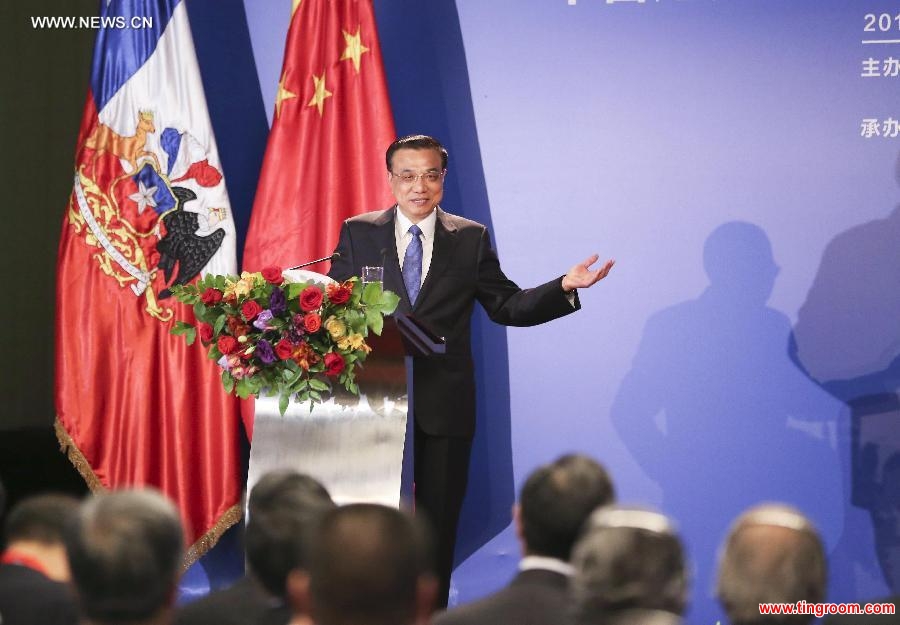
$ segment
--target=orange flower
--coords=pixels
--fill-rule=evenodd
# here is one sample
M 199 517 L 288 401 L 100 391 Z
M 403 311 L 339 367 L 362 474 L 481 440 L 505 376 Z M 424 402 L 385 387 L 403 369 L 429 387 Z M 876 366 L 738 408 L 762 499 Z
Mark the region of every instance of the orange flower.
M 318 362 L 319 358 L 312 347 L 304 341 L 297 346 L 293 353 L 293 359 L 301 368 L 308 371 L 310 367 Z

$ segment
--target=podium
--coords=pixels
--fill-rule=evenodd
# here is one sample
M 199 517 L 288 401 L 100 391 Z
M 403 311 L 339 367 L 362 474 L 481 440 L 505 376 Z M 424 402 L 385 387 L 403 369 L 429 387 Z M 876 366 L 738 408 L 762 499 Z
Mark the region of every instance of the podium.
M 425 355 L 444 352 L 443 339 L 434 335 L 410 316 L 386 317 L 381 337 L 370 333 L 367 342 L 373 348 L 362 367 L 357 370 L 358 398 L 335 383 L 332 398 L 311 408 L 310 404 L 291 401 L 283 417 L 279 414 L 278 397 L 261 397 L 256 400 L 247 487 L 249 492 L 261 476 L 274 469 L 290 468 L 311 476 L 323 484 L 337 504 L 364 502 L 397 507 L 401 501 L 401 489 L 405 497 L 411 498 L 413 462 L 412 436 L 411 355 Z M 306 271 L 291 271 L 284 274 L 292 281 L 314 281 L 322 283 L 330 281 L 326 276 Z

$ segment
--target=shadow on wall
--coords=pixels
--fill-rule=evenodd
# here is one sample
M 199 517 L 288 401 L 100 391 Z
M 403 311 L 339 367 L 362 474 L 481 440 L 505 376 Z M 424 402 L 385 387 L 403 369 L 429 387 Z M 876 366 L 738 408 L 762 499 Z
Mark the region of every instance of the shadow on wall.
M 816 277 L 799 312 L 790 351 L 799 368 L 824 389 L 848 406 L 849 419 L 842 429 L 841 445 L 846 451 L 848 472 L 846 505 L 847 527 L 841 542 L 840 567 L 832 567 L 832 574 L 842 576 L 854 599 L 869 599 L 885 593 L 882 579 L 892 594 L 900 593 L 900 409 L 900 205 L 885 218 L 855 226 L 835 237 L 824 251 Z
M 452 0 L 435 0 L 425 3 L 412 0 L 399 0 L 391 3 L 375 3 L 376 16 L 397 131 L 399 135 L 421 133 L 435 136 L 447 147 L 450 157 L 442 207 L 448 211 L 477 221 L 491 227 L 491 217 L 471 97 L 465 54 L 456 5 Z M 473 446 L 468 493 L 461 516 L 455 562 L 461 562 L 510 524 L 510 512 L 514 497 L 510 423 L 508 349 L 505 329 L 490 322 L 479 308 L 472 329 L 478 388 L 478 414 L 476 435 Z
M 786 353 L 792 327 L 786 315 L 767 306 L 778 271 L 766 233 L 756 225 L 733 221 L 717 227 L 706 240 L 702 257 L 710 285 L 696 298 L 660 311 L 649 319 L 632 366 L 619 389 L 612 408 L 612 422 L 644 471 L 661 486 L 665 510 L 678 521 L 694 567 L 690 622 L 724 621 L 712 596 L 718 546 L 733 519 L 750 505 L 767 500 L 790 502 L 808 514 L 820 528 L 828 546 L 833 546 L 842 528 L 841 479 L 833 439 L 840 405 L 798 371 Z

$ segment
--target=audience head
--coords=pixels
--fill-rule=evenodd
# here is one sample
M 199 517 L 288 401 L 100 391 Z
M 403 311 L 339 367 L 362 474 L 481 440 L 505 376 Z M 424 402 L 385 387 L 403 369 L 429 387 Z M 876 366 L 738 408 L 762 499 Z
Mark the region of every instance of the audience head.
M 612 503 L 615 497 L 613 485 L 604 467 L 589 457 L 576 454 L 568 454 L 551 463 L 540 467 L 530 474 L 523 487 L 514 513 L 518 532 L 526 554 L 550 557 L 568 561 L 574 544 L 585 521 L 594 509 Z
M 93 623 L 149 623 L 167 613 L 173 602 L 183 553 L 183 534 L 178 512 L 169 500 L 159 493 L 151 490 L 113 492 L 94 496 L 83 504 L 75 521 L 69 528 L 66 543 L 75 587 L 83 614 Z
M 79 503 L 77 499 L 67 495 L 48 494 L 35 496 L 24 500 L 11 510 L 5 524 L 5 543 L 8 549 L 37 560 L 49 578 L 62 582 L 69 582 L 70 574 L 65 549 L 65 534 L 67 526 L 77 516 Z
M 651 510 L 614 506 L 597 509 L 589 518 L 573 552 L 572 563 L 575 569 L 571 584 L 574 613 L 577 625 L 587 625 L 602 622 L 620 622 L 614 616 L 625 613 L 656 611 L 662 616 L 656 619 L 645 616 L 637 620 L 645 622 L 672 621 L 684 612 L 687 600 L 687 579 L 685 557 L 681 542 L 671 522 L 666 516 Z
M 732 624 L 771 623 L 799 624 L 811 622 L 813 615 L 766 616 L 764 620 L 759 613 L 759 603 L 792 603 L 804 600 L 810 603 L 821 603 L 825 597 L 826 581 L 826 561 L 822 544 L 816 529 L 804 515 L 794 508 L 779 504 L 764 504 L 749 509 L 736 520 L 726 538 L 721 551 L 717 587 L 717 596 Z
M 312 556 L 309 596 L 311 614 L 316 625 L 410 625 L 416 623 L 427 623 L 436 598 L 437 583 L 432 573 L 430 544 L 422 526 L 407 514 L 396 509 L 370 504 L 353 504 L 333 510 L 325 516 Z
M 246 555 L 251 570 L 263 586 L 272 594 L 282 598 L 286 597 L 286 585 L 290 572 L 297 569 L 308 569 L 312 536 L 325 512 L 334 508 L 334 504 L 326 489 L 318 482 L 310 477 L 291 470 L 275 470 L 261 477 L 250 493 L 248 504 L 248 518 L 245 534 Z

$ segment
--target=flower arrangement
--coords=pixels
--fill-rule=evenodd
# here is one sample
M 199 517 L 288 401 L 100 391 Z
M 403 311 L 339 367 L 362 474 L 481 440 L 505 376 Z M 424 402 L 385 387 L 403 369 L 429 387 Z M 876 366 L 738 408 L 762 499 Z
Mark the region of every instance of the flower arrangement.
M 245 398 L 262 394 L 279 397 L 279 410 L 283 416 L 292 395 L 298 402 L 320 403 L 328 399 L 335 381 L 354 394 L 360 393 L 355 380 L 356 367 L 364 362 L 371 349 L 366 341 L 369 331 L 381 335 L 384 317 L 395 310 L 400 298 L 390 291 L 383 291 L 380 283 L 362 284 L 358 278 L 323 286 L 312 282 L 287 282 L 278 267 L 268 267 L 261 272 L 232 275 L 209 275 L 192 284 L 173 287 L 171 292 L 179 301 L 193 306 L 197 325 L 178 321 L 170 332 L 185 337 L 188 345 L 194 344 L 198 334 L 209 355 L 222 369 L 222 382 L 226 392 Z

